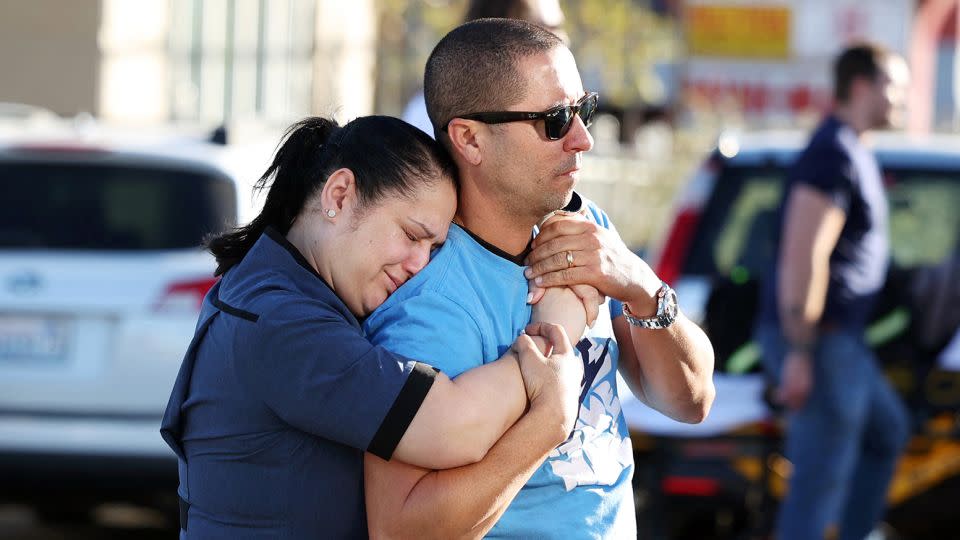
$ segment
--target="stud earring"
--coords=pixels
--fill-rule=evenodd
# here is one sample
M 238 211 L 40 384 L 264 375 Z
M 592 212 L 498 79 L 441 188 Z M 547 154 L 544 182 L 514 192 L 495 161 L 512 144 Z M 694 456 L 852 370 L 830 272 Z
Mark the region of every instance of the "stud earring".
M 332 218 L 336 217 L 337 213 L 334 209 L 327 209 L 326 212 L 327 217 Z

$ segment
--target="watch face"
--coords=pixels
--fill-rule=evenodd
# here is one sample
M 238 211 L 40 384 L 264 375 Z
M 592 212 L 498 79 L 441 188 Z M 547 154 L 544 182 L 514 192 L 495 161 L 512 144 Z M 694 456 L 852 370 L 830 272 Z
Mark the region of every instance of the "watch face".
M 673 289 L 669 289 L 665 296 L 665 308 L 664 310 L 665 314 L 671 318 L 675 318 L 678 313 L 678 299 L 676 293 Z

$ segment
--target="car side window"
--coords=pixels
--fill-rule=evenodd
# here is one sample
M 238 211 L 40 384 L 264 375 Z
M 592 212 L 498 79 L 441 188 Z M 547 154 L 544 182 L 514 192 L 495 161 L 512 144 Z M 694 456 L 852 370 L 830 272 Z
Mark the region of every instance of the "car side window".
M 891 250 L 893 259 L 897 266 L 909 268 L 921 266 L 937 265 L 960 250 L 960 213 L 956 212 L 960 205 L 960 180 L 945 172 L 941 174 L 926 172 L 889 172 L 887 176 L 889 185 Z
M 717 272 L 736 281 L 744 281 L 751 277 L 759 277 L 764 271 L 774 253 L 776 242 L 776 213 L 782 191 L 781 178 L 771 175 L 752 175 L 744 180 L 743 185 L 734 201 L 712 250 Z

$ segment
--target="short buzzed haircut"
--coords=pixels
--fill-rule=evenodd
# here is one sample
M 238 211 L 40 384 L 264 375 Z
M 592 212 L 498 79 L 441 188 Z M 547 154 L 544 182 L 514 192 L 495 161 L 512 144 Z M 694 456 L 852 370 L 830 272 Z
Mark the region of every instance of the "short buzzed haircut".
M 858 78 L 862 78 L 875 81 L 883 69 L 883 65 L 890 57 L 890 52 L 880 45 L 866 42 L 862 42 L 847 47 L 834 61 L 834 97 L 838 103 L 845 103 L 849 101 L 853 82 Z
M 449 32 L 434 48 L 426 64 L 424 83 L 424 93 L 427 109 L 437 140 L 446 144 L 449 140 L 443 128 L 455 116 L 478 112 L 500 111 L 524 99 L 526 92 L 526 77 L 519 69 L 519 61 L 530 56 L 548 52 L 565 44 L 556 35 L 537 25 L 521 20 L 491 18 L 468 22 Z

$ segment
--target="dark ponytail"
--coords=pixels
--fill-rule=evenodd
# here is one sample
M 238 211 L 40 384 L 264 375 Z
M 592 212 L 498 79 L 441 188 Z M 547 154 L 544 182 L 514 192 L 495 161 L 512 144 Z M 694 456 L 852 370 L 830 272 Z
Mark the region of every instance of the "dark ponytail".
M 286 132 L 272 163 L 255 185 L 256 190 L 269 189 L 261 213 L 247 225 L 208 238 L 205 245 L 215 257 L 218 265 L 214 275 L 219 276 L 240 262 L 268 227 L 273 227 L 285 235 L 310 199 L 320 193 L 328 175 L 341 168 L 348 168 L 354 173 L 360 205 L 377 203 L 386 195 L 412 196 L 424 185 L 445 181 L 457 183 L 455 165 L 443 149 L 422 131 L 396 118 L 381 116 L 369 116 L 355 119 L 342 127 L 332 120 L 312 116 L 293 124 Z

